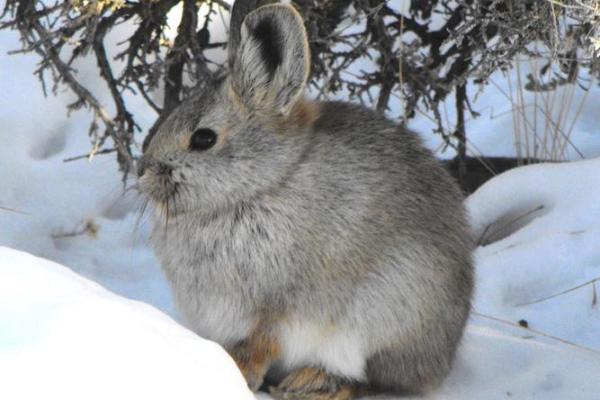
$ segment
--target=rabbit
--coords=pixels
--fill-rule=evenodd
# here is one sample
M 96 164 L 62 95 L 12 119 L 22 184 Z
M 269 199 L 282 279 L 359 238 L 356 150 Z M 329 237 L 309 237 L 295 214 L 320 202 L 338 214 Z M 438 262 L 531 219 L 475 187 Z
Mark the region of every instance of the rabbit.
M 369 393 L 423 394 L 437 386 L 449 372 L 469 315 L 473 284 L 472 252 L 473 244 L 462 203 L 462 193 L 446 171 L 414 134 L 373 110 L 342 102 L 317 102 L 303 97 L 309 74 L 310 53 L 302 17 L 291 5 L 269 4 L 254 8 L 256 1 L 237 1 L 234 6 L 228 56 L 228 72 L 215 81 L 207 82 L 179 105 L 148 141 L 138 163 L 139 189 L 155 207 L 151 243 L 172 288 L 175 304 L 191 330 L 205 338 L 218 342 L 233 357 L 252 391 L 268 388 L 276 399 L 350 399 Z

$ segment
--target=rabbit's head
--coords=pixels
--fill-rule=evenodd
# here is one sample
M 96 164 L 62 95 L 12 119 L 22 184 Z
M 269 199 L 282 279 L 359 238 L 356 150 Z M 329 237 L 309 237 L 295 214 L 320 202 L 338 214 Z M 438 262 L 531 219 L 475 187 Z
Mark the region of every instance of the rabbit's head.
M 302 19 L 292 7 L 284 5 L 266 5 L 248 13 L 243 12 L 245 3 L 238 1 L 234 7 L 229 48 L 229 75 L 205 85 L 175 109 L 149 141 L 138 165 L 139 186 L 151 199 L 171 213 L 194 211 L 214 212 L 236 202 L 274 191 L 301 159 L 303 152 L 307 147 L 309 127 L 317 116 L 316 106 L 302 99 L 309 71 L 309 51 Z M 235 27 L 235 20 L 244 21 Z

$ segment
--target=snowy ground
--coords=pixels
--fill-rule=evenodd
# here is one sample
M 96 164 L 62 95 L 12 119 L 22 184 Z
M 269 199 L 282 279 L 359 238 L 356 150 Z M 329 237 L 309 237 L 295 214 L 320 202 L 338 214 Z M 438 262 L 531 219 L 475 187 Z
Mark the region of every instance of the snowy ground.
M 148 305 L 116 296 L 96 284 L 82 278 L 63 266 L 10 249 L 2 247 L 0 252 L 0 373 L 3 382 L 0 386 L 0 399 L 195 399 L 202 398 L 249 399 L 253 398 L 234 362 L 219 345 L 199 338 L 193 333 L 182 328 L 169 317 Z
M 148 223 L 142 220 L 136 227 L 138 202 L 133 193 L 124 196 L 112 156 L 102 156 L 90 161 L 63 163 L 63 158 L 84 154 L 90 149 L 85 134 L 88 117 L 79 113 L 67 120 L 64 109 L 68 94 L 44 100 L 33 76 L 34 60 L 25 56 L 7 57 L 5 52 L 16 47 L 16 37 L 3 32 L 0 38 L 0 72 L 12 79 L 0 79 L 0 206 L 18 211 L 0 210 L 0 251 L 0 399 L 156 398 L 242 398 L 249 397 L 230 359 L 215 346 L 196 337 L 150 306 L 115 296 L 60 266 L 7 248 L 21 250 L 56 262 L 126 298 L 142 301 L 177 319 L 167 285 L 146 242 Z M 599 399 L 600 386 L 600 312 L 594 279 L 600 279 L 600 187 L 596 184 L 600 171 L 600 159 L 570 164 L 533 166 L 504 174 L 483 187 L 466 201 L 482 244 L 477 251 L 477 290 L 473 313 L 454 371 L 441 389 L 427 397 L 433 399 Z M 592 157 L 600 147 L 597 113 L 592 106 L 584 108 L 574 140 Z M 489 134 L 476 133 L 481 147 L 510 152 L 512 135 L 501 127 L 512 127 L 510 114 L 493 120 Z M 486 124 L 482 118 L 472 130 L 480 132 Z M 507 108 L 497 96 L 497 109 Z M 528 328 L 518 327 L 519 320 L 527 321 Z M 598 105 L 590 98 L 586 104 Z M 427 126 L 417 120 L 416 127 Z

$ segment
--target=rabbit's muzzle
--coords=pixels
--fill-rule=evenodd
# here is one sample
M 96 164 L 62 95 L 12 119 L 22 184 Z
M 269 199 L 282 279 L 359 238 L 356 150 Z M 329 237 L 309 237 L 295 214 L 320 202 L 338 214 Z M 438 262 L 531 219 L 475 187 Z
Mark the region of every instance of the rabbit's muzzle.
M 170 199 L 177 195 L 178 189 L 178 184 L 174 182 L 172 177 L 173 167 L 162 162 L 155 161 L 142 157 L 138 162 L 137 170 L 138 178 L 138 185 L 142 193 L 148 195 L 150 199 L 160 204 L 168 204 Z
M 151 168 L 153 169 L 153 172 L 159 175 L 166 175 L 171 176 L 173 169 L 170 165 L 160 162 L 153 161 L 143 156 L 138 162 L 137 167 L 137 172 L 138 178 L 142 178 L 146 171 Z

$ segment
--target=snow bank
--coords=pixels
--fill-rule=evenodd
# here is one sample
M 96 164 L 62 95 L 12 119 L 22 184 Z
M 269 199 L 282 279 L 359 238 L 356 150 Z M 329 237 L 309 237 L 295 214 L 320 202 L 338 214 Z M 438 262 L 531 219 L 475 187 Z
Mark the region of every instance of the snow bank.
M 202 339 L 178 325 L 171 319 L 152 307 L 139 302 L 124 299 L 81 277 L 60 265 L 11 249 L 0 247 L 0 374 L 1 378 L 0 399 L 28 399 L 253 399 L 234 361 L 218 345 Z
M 598 282 L 592 281 L 600 277 L 600 187 L 597 183 L 600 172 L 600 159 L 569 163 L 534 165 L 509 171 L 488 182 L 469 198 L 466 203 L 471 215 L 476 235 L 483 243 L 477 251 L 477 287 L 475 305 L 476 311 L 515 322 L 524 319 L 530 327 L 583 346 L 600 351 L 600 306 L 597 301 Z

